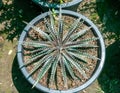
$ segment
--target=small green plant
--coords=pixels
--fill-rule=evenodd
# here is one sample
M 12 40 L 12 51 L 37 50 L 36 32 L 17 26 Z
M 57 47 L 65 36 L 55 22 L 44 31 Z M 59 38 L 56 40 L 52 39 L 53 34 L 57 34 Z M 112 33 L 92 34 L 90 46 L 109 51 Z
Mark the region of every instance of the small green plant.
M 55 77 L 58 65 L 60 65 L 64 84 L 65 87 L 68 87 L 67 82 L 67 78 L 69 77 L 67 73 L 69 73 L 70 77 L 75 80 L 78 79 L 78 78 L 73 69 L 74 67 L 85 79 L 89 79 L 88 78 L 84 70 L 85 69 L 87 69 L 84 64 L 81 64 L 82 62 L 87 63 L 87 61 L 83 58 L 86 57 L 95 60 L 100 60 L 99 58 L 90 54 L 79 50 L 79 48 L 96 48 L 99 46 L 92 44 L 89 43 L 89 42 L 98 40 L 99 38 L 96 37 L 83 39 L 77 39 L 83 36 L 88 31 L 93 27 L 87 27 L 87 28 L 77 32 L 75 32 L 79 24 L 83 24 L 84 21 L 82 21 L 81 17 L 75 20 L 74 22 L 68 30 L 69 31 L 65 34 L 63 34 L 64 29 L 63 31 L 64 21 L 62 16 L 62 12 L 61 8 L 60 8 L 58 16 L 58 27 L 57 32 L 54 26 L 55 22 L 54 15 L 53 16 L 51 10 L 50 13 L 50 20 L 49 22 L 47 18 L 44 18 L 44 20 L 46 32 L 37 27 L 30 24 L 28 24 L 31 28 L 38 32 L 43 37 L 44 41 L 25 41 L 21 43 L 24 46 L 28 46 L 33 47 L 36 49 L 32 51 L 30 51 L 30 54 L 32 54 L 31 58 L 28 60 L 26 64 L 20 68 L 25 67 L 31 64 L 35 64 L 35 65 L 28 78 L 36 72 L 40 67 L 40 70 L 38 74 L 37 79 L 33 87 L 39 82 L 48 71 L 48 70 L 52 70 L 50 72 L 51 74 L 49 79 L 49 83 L 52 84 L 55 82 Z M 33 61 L 38 58 L 38 62 L 36 63 Z

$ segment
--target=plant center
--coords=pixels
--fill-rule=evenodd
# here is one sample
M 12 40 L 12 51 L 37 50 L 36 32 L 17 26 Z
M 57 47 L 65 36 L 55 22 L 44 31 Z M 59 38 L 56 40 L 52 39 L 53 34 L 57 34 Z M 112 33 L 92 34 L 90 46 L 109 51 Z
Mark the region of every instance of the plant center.
M 63 51 L 63 47 L 61 46 L 56 46 L 56 49 L 61 53 Z

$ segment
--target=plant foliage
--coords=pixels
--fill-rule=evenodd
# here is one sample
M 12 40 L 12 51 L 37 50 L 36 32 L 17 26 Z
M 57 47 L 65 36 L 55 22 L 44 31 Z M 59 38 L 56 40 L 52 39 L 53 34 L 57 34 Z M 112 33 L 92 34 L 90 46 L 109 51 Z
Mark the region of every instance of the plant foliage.
M 98 46 L 94 44 L 88 43 L 90 42 L 98 40 L 100 38 L 92 37 L 94 38 L 79 39 L 81 37 L 93 27 L 88 27 L 80 31 L 76 32 L 77 27 L 81 24 L 83 24 L 83 20 L 82 20 L 81 16 L 77 19 L 74 22 L 68 30 L 69 31 L 65 34 L 63 34 L 64 29 L 63 31 L 64 21 L 62 16 L 62 12 L 61 8 L 60 8 L 58 16 L 58 29 L 55 28 L 55 19 L 50 10 L 50 20 L 49 22 L 47 18 L 44 18 L 45 28 L 48 31 L 43 31 L 39 28 L 30 24 L 28 24 L 31 28 L 38 32 L 45 40 L 43 41 L 25 41 L 20 43 L 24 46 L 30 47 L 34 47 L 36 49 L 34 50 L 33 50 L 29 53 L 32 55 L 30 59 L 29 60 L 28 59 L 26 64 L 21 67 L 25 67 L 32 64 L 36 64 L 35 65 L 30 74 L 28 77 L 28 78 L 40 69 L 38 74 L 37 79 L 33 87 L 39 82 L 48 71 L 48 70 L 52 70 L 50 72 L 51 74 L 49 80 L 49 81 L 52 85 L 55 81 L 56 74 L 58 65 L 61 67 L 61 71 L 65 87 L 69 87 L 67 85 L 67 78 L 69 77 L 67 73 L 69 73 L 70 77 L 75 80 L 76 79 L 78 78 L 73 69 L 74 68 L 86 79 L 88 79 L 88 77 L 84 69 L 87 69 L 83 63 L 87 63 L 87 62 L 84 58 L 86 57 L 95 60 L 100 60 L 99 58 L 95 56 L 80 50 L 80 48 L 97 48 Z M 34 62 L 34 60 L 39 60 L 36 62 Z

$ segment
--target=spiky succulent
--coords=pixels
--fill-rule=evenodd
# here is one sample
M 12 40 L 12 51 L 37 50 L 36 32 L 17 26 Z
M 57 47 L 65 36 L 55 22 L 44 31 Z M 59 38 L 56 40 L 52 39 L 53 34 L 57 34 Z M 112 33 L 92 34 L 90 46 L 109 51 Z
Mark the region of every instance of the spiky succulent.
M 51 10 L 50 13 L 50 18 L 49 16 L 50 21 L 49 22 L 47 18 L 44 18 L 44 23 L 46 31 L 42 31 L 39 27 L 34 26 L 30 24 L 28 24 L 31 28 L 38 32 L 39 32 L 40 36 L 45 40 L 33 41 L 23 41 L 22 44 L 23 46 L 27 46 L 27 49 L 29 46 L 34 48 L 35 49 L 29 52 L 32 55 L 30 59 L 26 61 L 28 62 L 22 67 L 30 66 L 28 65 L 34 64 L 36 64 L 35 65 L 30 74 L 28 77 L 28 78 L 32 75 L 37 71 L 39 72 L 37 78 L 37 79 L 33 87 L 39 82 L 48 71 L 48 70 L 52 70 L 50 72 L 51 74 L 49 79 L 50 83 L 56 82 L 55 81 L 55 79 L 56 71 L 59 64 L 61 68 L 62 77 L 63 77 L 64 86 L 67 86 L 67 79 L 69 76 L 73 78 L 73 79 L 77 79 L 77 76 L 74 71 L 73 68 L 77 69 L 78 72 L 86 79 L 88 79 L 84 69 L 85 68 L 84 64 L 80 64 L 86 62 L 87 64 L 87 62 L 85 59 L 86 57 L 94 60 L 100 60 L 99 58 L 84 51 L 80 51 L 80 49 L 83 50 L 86 48 L 88 49 L 91 48 L 95 48 L 99 47 L 95 44 L 89 43 L 89 42 L 98 40 L 99 38 L 94 37 L 92 38 L 80 39 L 83 35 L 87 33 L 92 27 L 87 27 L 84 29 L 80 31 L 76 31 L 76 29 L 81 25 L 79 24 L 83 24 L 84 22 L 81 17 L 75 20 L 74 22 L 69 28 L 65 34 L 63 29 L 64 23 L 64 21 L 62 15 L 61 8 L 60 8 L 58 16 L 58 29 L 56 29 L 55 24 L 55 19 L 53 16 Z M 33 61 L 37 59 L 39 61 L 35 62 Z M 69 75 L 67 74 L 68 72 L 69 74 Z M 39 71 L 37 70 L 40 69 Z

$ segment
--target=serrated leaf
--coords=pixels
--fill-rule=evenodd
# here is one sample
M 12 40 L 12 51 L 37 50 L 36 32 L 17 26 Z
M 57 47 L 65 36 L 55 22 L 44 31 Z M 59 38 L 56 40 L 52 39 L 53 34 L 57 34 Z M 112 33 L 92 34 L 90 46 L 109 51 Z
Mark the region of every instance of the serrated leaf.
M 35 47 L 49 47 L 50 45 L 50 43 L 46 42 L 42 42 L 30 41 L 24 41 L 23 40 L 22 45 Z M 20 41 L 19 42 L 20 44 Z
M 82 69 L 78 63 L 74 61 L 70 55 L 66 52 L 66 53 L 63 54 L 68 61 L 75 67 L 76 67 L 76 68 L 84 77 L 86 80 L 88 78 L 84 71 L 83 69 L 82 71 Z
M 27 78 L 28 78 L 39 69 L 42 64 L 47 62 L 51 60 L 52 59 L 54 58 L 51 56 L 46 56 L 48 55 L 45 56 L 40 60 L 39 61 L 37 64 L 35 64 L 34 68 L 32 70 Z
M 84 56 L 74 53 L 76 52 L 72 52 L 68 51 L 69 54 L 77 58 L 84 63 L 89 63 L 85 60 L 86 59 L 82 57 Z
M 81 47 L 86 48 L 97 48 L 99 46 L 87 43 L 85 43 L 75 44 L 71 42 L 71 43 L 65 45 L 64 48 L 83 48 Z
M 48 34 L 43 31 L 38 27 L 34 26 L 31 24 L 24 21 L 23 22 L 28 25 L 33 29 L 38 32 L 39 32 L 40 35 L 45 39 L 51 40 L 50 39 L 50 38 Z
M 29 51 L 29 54 L 32 54 L 40 52 L 43 50 L 50 49 L 46 47 L 41 47 L 43 48 L 39 48 Z
M 63 61 L 65 65 L 65 66 L 73 79 L 77 79 L 71 66 L 69 62 L 70 61 L 67 61 L 63 53 Z
M 95 60 L 101 60 L 101 59 L 97 57 L 87 53 L 79 52 L 81 56 L 82 55 Z
M 63 61 L 63 58 L 61 56 L 60 62 L 61 68 L 61 72 L 63 77 L 64 87 L 67 88 L 68 88 L 67 83 L 67 77 L 66 72 L 65 65 Z
M 78 42 L 79 43 L 83 43 L 93 41 L 100 39 L 96 37 L 91 37 L 93 38 L 83 39 L 85 40 L 76 41 L 76 44 Z
M 88 27 L 84 29 L 70 36 L 70 41 L 72 41 L 78 38 L 83 35 L 89 30 L 92 28 L 90 27 Z
M 49 10 L 50 14 L 50 23 L 53 30 L 54 28 L 54 18 L 51 10 Z
M 52 26 L 51 28 L 51 25 L 47 20 L 45 17 L 44 20 L 46 27 L 52 36 L 51 37 L 53 40 L 57 42 L 56 40 L 57 40 L 56 34 L 53 28 Z
M 51 61 L 53 60 L 49 60 L 46 62 L 45 63 L 41 69 L 39 73 L 36 81 L 32 87 L 33 88 L 36 86 L 40 79 L 42 79 L 43 75 L 44 76 L 51 66 L 52 62 Z
M 36 59 L 46 55 L 52 53 L 53 50 L 49 50 L 48 49 L 44 50 L 38 53 L 39 54 L 34 54 L 33 57 L 26 61 L 28 62 L 21 67 L 27 66 L 35 62 L 32 62 Z M 38 62 L 39 62 L 39 61 L 38 60 Z
M 58 64 L 59 60 L 58 56 L 56 54 L 56 57 L 54 61 L 52 67 L 51 65 L 52 69 L 50 78 L 50 82 L 54 82 L 55 80 L 55 75 Z
M 74 32 L 78 26 L 79 21 L 80 23 L 81 18 L 82 17 L 79 18 L 76 20 L 75 21 L 71 26 L 66 36 L 64 37 L 63 42 L 63 43 L 67 43 L 65 42 L 70 39 L 70 37 Z
M 60 9 L 59 14 L 59 18 L 58 31 L 58 37 L 60 45 L 62 44 L 63 34 L 63 21 L 62 17 L 61 6 Z
M 93 37 L 91 38 L 89 38 L 85 39 L 72 42 L 68 42 L 63 46 L 68 46 L 68 47 L 73 45 L 74 46 L 75 44 L 76 48 L 78 44 L 80 46 L 87 45 L 90 41 L 94 41 L 99 39 L 100 38 Z M 95 46 L 91 44 L 90 45 L 94 47 L 99 47 L 95 45 Z
M 75 49 L 68 49 L 71 51 L 77 53 L 75 54 L 81 55 L 85 57 L 90 58 L 96 60 L 101 60 L 101 59 L 88 53 L 82 52 Z

